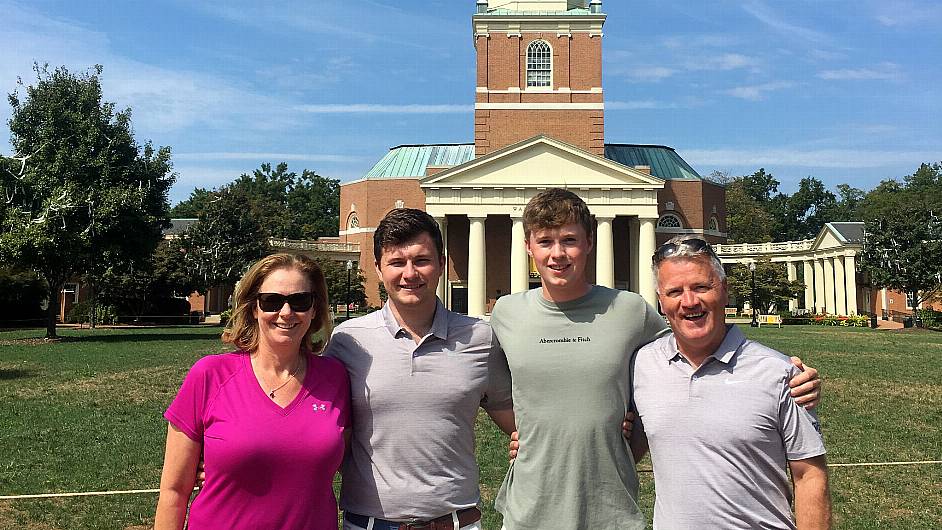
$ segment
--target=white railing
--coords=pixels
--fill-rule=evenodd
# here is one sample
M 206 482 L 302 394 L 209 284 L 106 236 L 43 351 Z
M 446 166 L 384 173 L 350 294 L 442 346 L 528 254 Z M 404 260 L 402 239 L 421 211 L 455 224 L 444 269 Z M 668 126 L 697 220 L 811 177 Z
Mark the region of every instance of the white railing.
M 315 240 L 297 240 L 282 238 L 269 238 L 269 244 L 271 247 L 297 250 L 301 250 L 325 252 L 343 252 L 360 253 L 360 245 L 356 243 L 326 242 L 322 242 Z
M 719 255 L 762 254 L 794 252 L 807 251 L 812 248 L 814 241 L 813 239 L 795 241 L 760 243 L 728 244 L 719 244 L 714 246 L 715 252 Z

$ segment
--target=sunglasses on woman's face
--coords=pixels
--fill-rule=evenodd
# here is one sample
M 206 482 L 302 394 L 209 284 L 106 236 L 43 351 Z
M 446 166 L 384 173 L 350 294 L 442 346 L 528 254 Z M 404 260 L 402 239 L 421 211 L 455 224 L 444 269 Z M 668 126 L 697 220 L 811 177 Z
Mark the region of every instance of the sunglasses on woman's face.
M 314 302 L 314 296 L 312 292 L 298 292 L 287 295 L 277 293 L 259 293 L 257 297 L 258 307 L 265 312 L 277 312 L 281 310 L 286 302 L 294 312 L 304 312 L 310 310 Z

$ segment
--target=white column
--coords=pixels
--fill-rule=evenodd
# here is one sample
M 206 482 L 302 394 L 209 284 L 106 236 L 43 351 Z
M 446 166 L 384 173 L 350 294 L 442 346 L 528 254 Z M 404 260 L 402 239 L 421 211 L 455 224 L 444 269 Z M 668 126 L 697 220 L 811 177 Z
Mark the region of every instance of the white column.
M 846 284 L 845 280 L 844 261 L 842 256 L 838 256 L 833 259 L 835 271 L 835 287 L 836 309 L 838 315 L 848 315 L 848 310 L 846 301 L 845 288 Z
M 485 243 L 485 217 L 470 217 L 468 267 L 468 315 L 477 317 L 484 316 L 486 312 Z
M 882 311 L 886 312 L 887 317 L 889 317 L 889 309 L 888 305 L 889 305 L 888 291 L 885 287 L 881 291 L 881 295 Z M 881 314 L 881 319 L 883 318 Z
M 857 296 L 855 254 L 844 255 L 844 261 L 845 283 L 847 309 L 849 314 L 859 314 Z
M 829 314 L 836 314 L 836 309 L 834 301 L 834 274 L 833 259 L 829 257 L 823 259 L 824 277 L 824 287 L 825 311 Z
M 811 311 L 814 306 L 814 277 L 812 261 L 808 260 L 803 260 L 803 270 L 805 289 L 804 296 L 805 304 L 805 309 Z
M 615 277 L 614 270 L 614 257 L 612 223 L 613 218 L 609 217 L 597 217 L 597 223 L 596 268 L 596 284 L 606 287 L 614 288 Z
M 446 300 L 448 281 L 448 263 L 444 248 L 447 248 L 447 219 L 443 216 L 441 217 L 434 217 L 439 227 L 442 234 L 443 246 L 443 252 L 444 264 L 437 288 L 437 295 L 445 307 L 449 307 Z
M 639 255 L 640 221 L 636 216 L 629 219 L 629 254 L 628 258 L 629 266 L 629 290 L 639 293 L 639 265 L 641 262 Z
M 793 281 L 797 280 L 797 267 L 795 262 L 789 261 L 786 262 L 787 276 L 789 281 Z M 798 301 L 797 297 L 789 300 L 788 305 L 788 311 L 793 312 L 798 308 Z
M 657 308 L 656 289 L 653 272 L 651 266 L 651 258 L 656 249 L 655 228 L 656 219 L 648 218 L 642 218 L 640 221 L 638 244 L 638 255 L 632 259 L 638 262 L 638 275 L 639 279 L 638 288 L 638 292 L 648 303 Z
M 511 271 L 511 285 L 510 289 L 511 293 L 515 293 L 528 290 L 529 286 L 529 261 L 526 249 L 524 227 L 522 218 L 518 217 L 512 217 L 512 238 L 510 251 Z
M 816 313 L 825 312 L 825 296 L 824 273 L 823 260 L 817 257 L 814 261 L 814 309 Z

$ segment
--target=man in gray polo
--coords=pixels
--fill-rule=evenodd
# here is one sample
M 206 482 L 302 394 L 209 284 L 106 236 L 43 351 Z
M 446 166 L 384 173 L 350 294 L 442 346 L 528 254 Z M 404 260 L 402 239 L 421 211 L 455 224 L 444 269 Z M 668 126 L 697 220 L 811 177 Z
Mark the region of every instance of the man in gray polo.
M 815 414 L 797 404 L 789 393 L 789 381 L 798 371 L 785 355 L 745 338 L 738 327 L 725 325 L 727 286 L 723 266 L 707 242 L 695 237 L 677 236 L 659 248 L 653 259 L 660 303 L 673 332 L 639 349 L 633 364 L 633 393 L 637 416 L 631 446 L 636 460 L 650 447 L 654 471 L 656 495 L 654 529 L 713 528 L 736 529 L 771 528 L 830 529 L 831 517 L 825 449 Z M 792 487 L 786 474 L 786 465 L 791 471 L 794 484 L 795 517 L 791 512 Z
M 474 421 L 481 406 L 507 434 L 515 428 L 509 379 L 500 377 L 507 369 L 491 369 L 494 362 L 505 362 L 502 355 L 495 355 L 493 332 L 485 322 L 446 310 L 436 296 L 436 288 L 444 266 L 442 236 L 436 223 L 427 213 L 414 209 L 394 209 L 380 222 L 374 234 L 375 266 L 389 297 L 382 310 L 338 325 L 324 353 L 343 361 L 350 376 L 353 426 L 351 444 L 342 468 L 341 505 L 345 530 L 379 530 L 407 528 L 480 530 L 479 477 L 474 451 Z

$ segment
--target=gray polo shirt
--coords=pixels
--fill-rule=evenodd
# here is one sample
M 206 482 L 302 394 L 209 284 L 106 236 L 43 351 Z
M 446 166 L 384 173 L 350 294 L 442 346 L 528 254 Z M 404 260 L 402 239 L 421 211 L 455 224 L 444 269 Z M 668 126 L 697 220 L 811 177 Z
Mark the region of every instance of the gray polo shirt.
M 490 370 L 491 363 L 503 361 L 503 356 L 493 356 L 493 335 L 489 325 L 479 320 L 449 311 L 438 303 L 431 331 L 417 344 L 397 322 L 387 304 L 380 311 L 342 323 L 336 328 L 324 354 L 343 361 L 350 377 L 352 401 L 352 444 L 342 468 L 341 508 L 352 512 L 390 520 L 429 519 L 475 505 L 480 501 L 478 468 L 475 459 L 474 423 L 479 406 L 496 410 L 512 408 L 510 380 L 498 378 L 507 370 Z
M 785 355 L 746 338 L 737 326 L 728 326 L 724 342 L 696 371 L 678 351 L 673 333 L 639 349 L 633 364 L 634 398 L 639 419 L 635 424 L 634 435 L 647 437 L 653 462 L 656 494 L 654 527 L 666 529 L 707 528 L 742 529 L 765 528 L 795 529 L 791 508 L 792 488 L 786 473 L 787 461 L 805 459 L 825 454 L 825 448 L 815 415 L 796 404 L 789 394 L 788 382 L 798 371 Z

